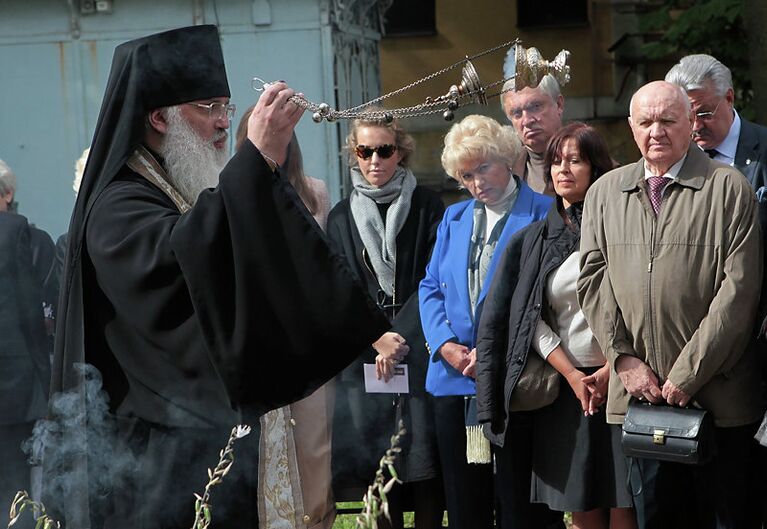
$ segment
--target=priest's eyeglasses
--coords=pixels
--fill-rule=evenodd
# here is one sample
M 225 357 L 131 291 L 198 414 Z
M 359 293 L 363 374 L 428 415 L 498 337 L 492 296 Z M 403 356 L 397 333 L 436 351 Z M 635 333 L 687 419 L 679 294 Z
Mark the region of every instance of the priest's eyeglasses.
M 717 111 L 723 100 L 721 98 L 719 102 L 716 106 L 713 111 L 701 112 L 697 112 L 694 114 L 696 120 L 705 121 L 712 121 Z
M 187 105 L 197 106 L 196 107 L 207 110 L 209 118 L 219 120 L 226 118 L 231 121 L 236 111 L 236 104 L 230 104 L 217 102 L 213 102 L 205 104 L 201 103 L 191 102 Z
M 371 147 L 363 145 L 356 145 L 355 150 L 356 156 L 364 160 L 366 160 L 372 157 L 375 152 L 382 159 L 387 159 L 391 157 L 396 150 L 396 146 L 391 144 L 385 144 L 375 147 Z

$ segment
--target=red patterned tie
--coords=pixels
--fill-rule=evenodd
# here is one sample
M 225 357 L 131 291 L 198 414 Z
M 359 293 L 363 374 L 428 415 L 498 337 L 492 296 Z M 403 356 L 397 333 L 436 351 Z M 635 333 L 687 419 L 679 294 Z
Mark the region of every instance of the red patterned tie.
M 656 216 L 656 218 L 661 208 L 662 200 L 662 192 L 669 180 L 667 178 L 660 176 L 651 176 L 646 179 L 648 186 L 648 192 L 649 198 Z

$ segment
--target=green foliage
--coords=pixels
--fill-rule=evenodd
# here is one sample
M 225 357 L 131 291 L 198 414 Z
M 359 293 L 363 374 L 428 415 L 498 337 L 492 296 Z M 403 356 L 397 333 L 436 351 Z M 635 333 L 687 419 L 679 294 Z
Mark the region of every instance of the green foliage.
M 357 529 L 357 514 L 341 514 L 336 517 L 336 519 L 332 529 Z M 339 502 L 337 504 L 338 508 L 347 508 L 359 510 L 364 508 L 364 502 Z M 414 513 L 410 512 L 403 513 L 404 528 L 415 528 L 414 517 Z M 444 516 L 442 526 L 447 528 L 447 516 L 445 512 Z
M 742 39 L 733 39 L 734 35 L 742 38 L 744 32 L 741 14 L 742 10 L 741 0 L 698 0 L 693 2 L 688 0 L 668 0 L 654 12 L 649 12 L 640 16 L 640 29 L 644 32 L 662 32 L 660 40 L 646 45 L 644 50 L 650 58 L 663 58 L 679 53 L 683 54 L 694 53 L 717 53 L 729 56 L 743 55 Z
M 733 83 L 736 90 L 736 107 L 748 117 L 751 113 L 751 79 L 749 73 L 749 58 L 745 44 L 746 36 L 742 12 L 742 0 L 667 0 L 655 10 L 639 15 L 640 30 L 646 34 L 657 35 L 657 39 L 643 45 L 642 51 L 649 59 L 676 59 L 687 54 L 700 53 L 710 54 L 729 67 L 733 75 Z
M 356 515 L 350 514 L 338 515 L 332 529 L 356 529 Z M 414 512 L 405 512 L 403 517 L 404 519 L 404 528 L 415 528 Z M 341 502 L 337 503 L 337 508 L 344 508 L 359 509 L 364 507 L 363 502 Z M 572 526 L 572 514 L 567 511 L 564 515 L 565 528 L 570 529 Z M 443 516 L 443 520 L 441 526 L 446 528 L 449 527 L 446 511 Z

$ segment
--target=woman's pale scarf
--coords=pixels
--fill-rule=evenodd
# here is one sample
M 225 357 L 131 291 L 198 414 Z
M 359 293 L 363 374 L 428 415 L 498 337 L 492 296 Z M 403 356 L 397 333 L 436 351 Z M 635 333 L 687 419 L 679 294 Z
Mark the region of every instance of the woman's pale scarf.
M 476 201 L 473 214 L 472 236 L 470 242 L 470 261 L 468 265 L 467 276 L 473 320 L 475 316 L 476 307 L 481 289 L 484 284 L 498 241 L 519 193 L 519 187 L 514 176 L 510 175 L 509 181 L 503 195 L 498 202 L 492 206 Z M 489 464 L 492 460 L 490 444 L 482 431 L 482 427 L 476 420 L 476 396 L 467 396 L 466 409 L 466 457 L 468 463 L 479 464 Z M 490 235 L 486 237 L 488 229 L 487 208 L 491 208 L 500 217 L 490 231 Z M 467 410 L 473 406 L 473 414 Z
M 476 308 L 480 293 L 485 282 L 490 263 L 493 257 L 497 243 L 504 228 L 509 214 L 515 203 L 519 192 L 519 187 L 514 177 L 511 174 L 503 195 L 496 204 L 491 205 L 483 204 L 480 200 L 475 201 L 473 216 L 472 234 L 470 244 L 470 259 L 468 265 L 468 283 L 473 320 L 475 316 Z M 492 227 L 488 226 L 487 209 L 495 213 L 498 219 Z
M 390 298 L 394 295 L 396 252 L 396 237 L 404 224 L 409 213 L 413 191 L 416 186 L 416 180 L 412 172 L 408 169 L 398 166 L 392 178 L 381 187 L 376 187 L 367 182 L 358 167 L 351 168 L 351 178 L 354 189 L 350 197 L 350 208 L 361 239 L 368 254 L 380 287 Z M 381 217 L 377 204 L 391 203 L 386 212 L 386 223 Z

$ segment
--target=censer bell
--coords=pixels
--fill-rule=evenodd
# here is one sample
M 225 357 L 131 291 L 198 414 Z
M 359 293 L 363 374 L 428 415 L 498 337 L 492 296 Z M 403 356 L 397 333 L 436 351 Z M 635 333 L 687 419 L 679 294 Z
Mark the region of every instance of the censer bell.
M 452 85 L 446 95 L 442 97 L 447 99 L 447 109 L 443 112 L 443 116 L 446 121 L 452 121 L 454 118 L 454 111 L 460 106 L 464 106 L 459 103 L 459 98 L 463 96 L 467 96 L 471 102 L 487 105 L 487 99 L 485 96 L 485 91 L 480 82 L 479 75 L 467 56 L 462 71 L 462 79 L 459 85 Z
M 395 118 L 400 119 L 442 112 L 444 119 L 450 122 L 454 117 L 454 111 L 461 107 L 476 103 L 486 105 L 489 98 L 497 97 L 510 90 L 519 90 L 525 87 L 536 87 L 546 74 L 552 74 L 561 86 L 570 81 L 570 68 L 567 64 L 569 51 L 561 50 L 552 61 L 546 61 L 535 47 L 524 48 L 518 39 L 483 51 L 473 56 L 464 59 L 405 86 L 357 106 L 343 110 L 336 110 L 326 103 L 316 104 L 299 95 L 294 96 L 289 99 L 306 110 L 312 111 L 312 119 L 316 122 L 326 121 L 331 122 L 341 119 L 355 119 L 363 117 L 367 119 L 379 119 L 390 123 Z M 417 85 L 432 79 L 454 69 L 462 65 L 460 84 L 451 85 L 446 94 L 433 98 L 428 96 L 423 103 L 407 107 L 387 109 L 370 109 L 374 105 L 378 105 L 391 96 L 402 93 Z M 505 48 L 510 45 L 504 66 L 504 78 L 486 85 L 482 84 L 472 60 Z M 252 87 L 259 92 L 269 84 L 257 77 L 252 80 Z M 515 81 L 513 87 L 490 93 L 490 90 L 503 85 L 511 79 Z
M 485 96 L 485 90 L 482 86 L 477 72 L 473 64 L 467 57 L 464 67 L 462 69 L 462 79 L 460 85 L 458 86 L 458 90 L 461 95 L 466 95 L 470 97 L 472 102 L 478 103 L 483 105 L 487 105 L 487 99 Z

